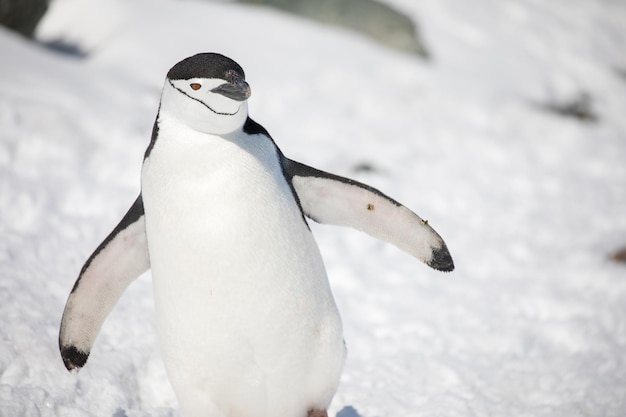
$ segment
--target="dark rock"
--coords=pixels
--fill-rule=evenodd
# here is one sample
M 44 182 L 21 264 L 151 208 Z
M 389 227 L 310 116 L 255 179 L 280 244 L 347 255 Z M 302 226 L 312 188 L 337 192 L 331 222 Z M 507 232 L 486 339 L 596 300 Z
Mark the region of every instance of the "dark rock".
M 44 15 L 48 7 L 48 0 L 0 0 L 0 25 L 4 26 L 12 30 L 22 34 L 28 37 L 32 37 L 35 29 L 40 20 Z
M 278 9 L 309 18 L 324 23 L 347 28 L 364 34 L 387 46 L 425 58 L 429 58 L 430 54 L 419 38 L 417 29 L 413 21 L 403 14 L 384 4 L 374 0 L 240 0 L 236 0 L 242 3 L 254 4 L 274 7 Z
M 549 112 L 563 116 L 575 118 L 583 122 L 589 123 L 598 121 L 598 117 L 594 112 L 592 108 L 592 99 L 587 93 L 582 93 L 570 100 L 559 102 L 551 102 L 539 105 L 541 107 L 549 111 Z
M 56 52 L 78 58 L 84 58 L 87 56 L 87 52 L 81 48 L 78 44 L 65 41 L 61 39 L 57 39 L 55 40 L 47 41 L 42 44 L 52 50 Z
M 610 255 L 610 259 L 616 262 L 625 263 L 626 263 L 626 247 L 623 248 L 615 252 Z
M 363 163 L 359 163 L 352 168 L 352 171 L 358 173 L 363 173 L 361 172 L 369 173 L 376 172 L 379 170 L 371 164 L 366 162 L 361 162 Z

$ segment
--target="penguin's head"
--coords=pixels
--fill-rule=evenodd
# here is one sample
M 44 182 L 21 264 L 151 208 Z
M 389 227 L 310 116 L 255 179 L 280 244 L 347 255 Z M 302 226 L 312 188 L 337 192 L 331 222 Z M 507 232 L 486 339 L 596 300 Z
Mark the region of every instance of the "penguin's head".
M 166 112 L 196 130 L 211 134 L 224 134 L 232 132 L 244 125 L 248 114 L 246 100 L 250 97 L 251 91 L 242 68 L 233 60 L 217 53 L 201 53 L 182 60 L 172 67 L 168 72 L 161 99 L 161 112 Z

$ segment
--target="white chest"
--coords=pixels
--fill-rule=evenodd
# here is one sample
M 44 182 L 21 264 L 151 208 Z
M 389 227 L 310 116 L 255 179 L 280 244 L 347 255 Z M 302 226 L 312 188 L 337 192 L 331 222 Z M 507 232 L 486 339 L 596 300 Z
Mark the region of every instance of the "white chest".
M 211 294 L 217 291 L 224 291 L 224 296 L 241 296 L 247 292 L 272 291 L 293 281 L 309 286 L 305 281 L 326 281 L 325 272 L 314 241 L 303 219 L 298 206 L 282 173 L 275 147 L 269 139 L 262 135 L 224 138 L 202 134 L 176 126 L 177 136 L 167 131 L 173 126 L 161 122 L 160 137 L 144 166 L 142 178 L 142 192 L 146 209 L 146 225 L 153 272 L 156 281 L 173 281 L 175 288 L 167 283 L 162 284 L 172 291 Z
M 189 403 L 197 403 L 200 398 L 210 398 L 212 403 L 199 409 L 206 410 L 214 406 L 223 411 L 229 407 L 266 404 L 269 414 L 307 403 L 332 396 L 344 360 L 341 325 L 318 249 L 281 170 L 276 148 L 268 137 L 242 135 L 224 138 L 202 134 L 161 120 L 158 140 L 144 164 L 142 176 L 142 192 L 146 216 L 146 229 L 153 277 L 157 320 L 164 360 L 183 409 L 186 395 L 194 397 Z M 203 386 L 196 398 L 189 386 Z M 314 368 L 325 369 L 323 378 L 315 375 Z

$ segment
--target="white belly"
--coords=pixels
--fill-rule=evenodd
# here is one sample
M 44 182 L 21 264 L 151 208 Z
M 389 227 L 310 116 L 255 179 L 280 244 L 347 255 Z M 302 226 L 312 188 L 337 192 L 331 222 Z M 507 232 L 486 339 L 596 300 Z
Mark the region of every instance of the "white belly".
M 190 131 L 179 136 L 168 135 L 169 123 L 161 121 L 159 139 L 144 165 L 142 177 L 142 191 L 146 215 L 146 227 L 152 270 L 157 318 L 163 357 L 173 386 L 186 417 L 304 417 L 309 408 L 326 408 L 336 390 L 344 357 L 341 324 L 317 246 L 283 177 L 273 144 L 263 136 L 231 138 L 231 141 Z

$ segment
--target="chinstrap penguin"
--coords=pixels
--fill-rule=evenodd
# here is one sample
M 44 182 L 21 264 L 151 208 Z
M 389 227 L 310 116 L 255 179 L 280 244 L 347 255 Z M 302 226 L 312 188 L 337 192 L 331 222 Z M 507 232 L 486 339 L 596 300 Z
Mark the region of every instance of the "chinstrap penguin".
M 267 131 L 248 116 L 247 103 L 251 91 L 242 68 L 233 60 L 215 53 L 202 53 L 180 61 L 167 74 L 151 139 L 145 154 L 141 178 L 141 192 L 124 217 L 87 260 L 67 300 L 60 328 L 59 347 L 67 370 L 77 370 L 84 366 L 100 327 L 129 283 L 151 267 L 159 342 L 167 372 L 185 417 L 323 417 L 337 389 L 345 355 L 341 320 L 330 289 L 323 262 L 305 217 L 321 223 L 350 226 L 395 245 L 437 270 L 451 271 L 455 266 L 444 242 L 428 223 L 401 204 L 368 185 L 307 166 L 284 156 Z

